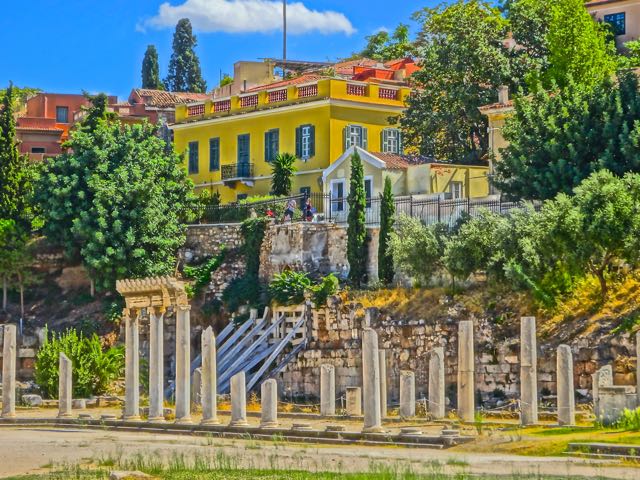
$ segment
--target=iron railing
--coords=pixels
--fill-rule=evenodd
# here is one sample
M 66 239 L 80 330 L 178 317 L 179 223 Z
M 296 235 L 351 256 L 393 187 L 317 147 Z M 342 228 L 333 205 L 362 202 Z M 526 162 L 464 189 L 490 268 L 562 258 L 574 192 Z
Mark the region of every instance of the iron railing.
M 224 180 L 250 178 L 254 177 L 254 163 L 239 163 L 237 164 L 230 164 L 221 166 L 221 179 Z
M 268 216 L 279 222 L 285 220 L 285 212 L 292 199 L 296 205 L 292 221 L 302 221 L 306 215 L 305 205 L 309 200 L 314 221 L 324 221 L 340 224 L 347 223 L 349 212 L 349 203 L 347 198 L 336 198 L 327 194 L 313 193 L 309 195 L 298 195 L 264 200 L 250 203 L 243 201 L 231 204 L 212 206 L 197 206 L 193 216 L 196 220 L 192 223 L 229 223 L 240 222 L 255 215 L 259 217 Z M 496 213 L 505 214 L 512 210 L 525 208 L 526 202 L 504 201 L 498 196 L 470 199 L 445 199 L 440 196 L 399 196 L 394 198 L 394 202 L 396 215 L 403 214 L 419 219 L 427 225 L 441 223 L 452 226 L 465 216 L 477 217 L 483 209 Z M 378 197 L 367 199 L 365 215 L 367 225 L 373 226 L 380 224 L 381 199 Z M 532 204 L 532 208 L 538 209 L 540 204 Z

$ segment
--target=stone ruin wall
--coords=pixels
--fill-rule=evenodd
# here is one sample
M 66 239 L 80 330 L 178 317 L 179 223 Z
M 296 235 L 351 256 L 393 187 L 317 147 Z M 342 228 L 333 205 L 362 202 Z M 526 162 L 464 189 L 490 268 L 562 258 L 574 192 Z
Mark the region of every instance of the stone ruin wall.
M 455 405 L 457 360 L 458 321 L 468 319 L 474 320 L 476 388 L 488 405 L 495 404 L 501 397 L 493 394 L 496 389 L 501 390 L 509 400 L 519 398 L 520 365 L 519 360 L 520 338 L 497 338 L 496 328 L 485 318 L 470 318 L 455 306 L 450 306 L 447 319 L 398 321 L 388 317 L 373 319 L 372 326 L 378 334 L 380 347 L 386 350 L 387 372 L 387 386 L 391 403 L 399 400 L 399 379 L 401 370 L 415 371 L 417 398 L 426 398 L 428 381 L 428 354 L 433 347 L 442 346 L 445 351 L 445 375 L 447 398 Z M 352 304 L 343 305 L 335 297 L 326 309 L 314 311 L 309 347 L 289 364 L 280 376 L 281 390 L 286 397 L 302 397 L 317 398 L 319 394 L 320 365 L 327 363 L 335 366 L 337 395 L 344 395 L 347 387 L 362 386 L 361 359 L 361 336 L 364 319 L 362 310 Z M 621 334 L 604 343 L 599 339 L 577 339 L 570 343 L 574 354 L 574 380 L 577 391 L 586 398 L 591 395 L 591 374 L 606 364 L 613 365 L 615 385 L 635 385 L 634 340 L 627 334 Z M 538 392 L 556 395 L 556 346 L 538 339 Z

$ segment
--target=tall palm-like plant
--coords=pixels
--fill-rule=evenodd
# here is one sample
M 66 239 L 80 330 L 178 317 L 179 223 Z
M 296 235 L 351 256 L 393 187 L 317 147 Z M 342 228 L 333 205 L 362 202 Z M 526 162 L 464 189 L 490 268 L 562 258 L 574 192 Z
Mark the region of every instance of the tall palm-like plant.
M 296 159 L 295 155 L 288 153 L 281 153 L 276 156 L 272 164 L 272 181 L 271 194 L 278 196 L 289 196 L 292 188 L 292 177 L 296 171 L 295 163 Z

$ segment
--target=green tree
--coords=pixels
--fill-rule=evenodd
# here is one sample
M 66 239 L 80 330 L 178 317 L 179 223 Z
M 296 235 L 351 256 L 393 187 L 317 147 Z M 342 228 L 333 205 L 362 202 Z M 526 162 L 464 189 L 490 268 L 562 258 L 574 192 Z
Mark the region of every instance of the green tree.
M 359 287 L 363 284 L 367 274 L 367 253 L 366 208 L 366 195 L 364 181 L 364 170 L 362 161 L 358 153 L 355 150 L 351 158 L 350 186 L 347 200 L 349 208 L 348 216 L 347 243 L 347 258 L 350 268 L 349 275 L 349 279 L 354 286 Z
M 292 188 L 292 178 L 297 169 L 295 165 L 296 157 L 295 155 L 288 153 L 279 153 L 272 162 L 271 194 L 278 196 L 289 196 Z
M 413 51 L 413 45 L 409 36 L 409 29 L 408 25 L 400 23 L 391 36 L 387 31 L 382 30 L 372 35 L 366 37 L 367 44 L 364 50 L 353 56 L 369 58 L 383 62 L 404 58 L 411 55 Z
M 615 44 L 609 33 L 608 26 L 595 21 L 584 5 L 584 0 L 553 0 L 550 5 L 545 3 L 550 13 L 549 25 L 546 41 L 549 54 L 548 58 L 550 66 L 543 76 L 543 86 L 549 88 L 556 85 L 562 88 L 569 84 L 572 79 L 579 81 L 582 85 L 591 86 L 597 85 L 615 72 L 617 62 Z
M 164 82 L 168 90 L 175 92 L 186 92 L 205 93 L 207 88 L 206 83 L 202 77 L 199 59 L 194 50 L 197 44 L 196 36 L 193 34 L 191 22 L 185 18 L 178 21 L 173 39 L 173 52 L 170 60 L 168 74 Z
M 422 69 L 412 75 L 416 86 L 408 101 L 408 107 L 400 121 L 409 145 L 423 154 L 445 161 L 463 163 L 476 162 L 488 152 L 487 119 L 479 112 L 478 107 L 497 101 L 497 87 L 506 83 L 510 77 L 508 53 L 502 42 L 508 33 L 508 24 L 498 9 L 480 0 L 460 0 L 452 4 L 423 9 L 414 16 L 422 25 L 417 42 L 417 53 L 421 60 Z
M 155 45 L 148 45 L 143 59 L 141 75 L 142 77 L 142 88 L 149 89 L 155 89 L 164 90 L 164 86 L 160 78 L 159 69 L 158 53 Z
M 20 154 L 16 135 L 16 126 L 13 106 L 15 102 L 13 87 L 11 84 L 5 91 L 0 104 L 0 220 L 13 220 L 17 226 L 26 229 L 30 227 L 30 214 L 31 210 L 29 200 L 31 189 L 32 169 L 26 156 Z
M 625 52 L 625 56 L 621 56 L 621 68 L 635 68 L 640 67 L 640 40 L 635 40 L 624 43 Z
M 156 127 L 145 123 L 131 126 L 114 123 L 99 122 L 95 131 L 78 131 L 73 133 L 70 142 L 71 151 L 51 160 L 45 165 L 37 186 L 36 195 L 46 221 L 44 230 L 49 240 L 62 246 L 71 255 L 79 255 L 99 288 L 110 289 L 117 279 L 168 274 L 174 270 L 177 250 L 185 240 L 184 212 L 190 209 L 193 201 L 192 184 L 187 178 L 180 157 L 173 153 L 167 154 L 163 140 L 158 137 Z
M 545 91 L 541 89 L 532 96 L 516 99 L 515 114 L 507 123 L 503 133 L 509 144 L 503 151 L 502 161 L 498 163 L 496 183 L 502 192 L 517 198 L 536 199 L 552 199 L 560 192 L 571 194 L 574 188 L 593 172 L 605 168 L 620 176 L 629 171 L 640 172 L 640 92 L 638 79 L 632 72 L 620 73 L 617 83 L 608 79 L 592 89 L 570 81 L 564 90 Z
M 220 79 L 219 87 L 223 87 L 232 84 L 234 80 L 229 74 L 225 73 L 226 74 L 223 74 L 221 81 Z
M 380 281 L 387 285 L 392 283 L 395 274 L 392 254 L 389 247 L 390 236 L 393 230 L 394 223 L 395 209 L 394 197 L 392 191 L 391 177 L 385 176 L 384 189 L 380 197 L 381 210 L 380 213 L 380 226 L 378 252 L 378 276 Z
M 22 318 L 24 316 L 24 291 L 25 281 L 28 277 L 28 270 L 32 261 L 29 249 L 29 236 L 24 228 L 19 225 L 13 219 L 0 219 L 0 275 L 2 278 L 2 310 L 6 311 L 8 303 L 8 289 L 10 284 L 16 280 L 20 293 L 20 300 Z
M 394 232 L 390 233 L 389 244 L 389 249 L 392 255 L 395 266 L 402 273 L 416 280 L 418 284 L 424 286 L 428 285 L 431 279 L 441 269 L 441 248 L 435 230 L 423 224 L 420 219 L 401 213 L 397 218 Z
M 99 93 L 94 95 L 84 92 L 85 98 L 89 101 L 90 105 L 87 107 L 82 107 L 86 113 L 82 120 L 77 124 L 76 129 L 88 132 L 92 132 L 96 130 L 98 126 L 106 122 L 114 121 L 116 118 L 116 113 L 108 111 L 108 104 L 109 100 L 107 95 L 103 93 Z

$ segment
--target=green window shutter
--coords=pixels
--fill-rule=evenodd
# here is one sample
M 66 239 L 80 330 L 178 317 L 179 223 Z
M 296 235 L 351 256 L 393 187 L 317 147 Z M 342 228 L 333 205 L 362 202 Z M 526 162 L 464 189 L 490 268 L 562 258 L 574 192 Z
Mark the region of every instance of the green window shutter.
M 383 129 L 381 132 L 380 139 L 380 151 L 386 154 L 387 150 L 387 142 L 388 134 L 387 129 Z
M 189 153 L 188 151 L 189 156 L 188 169 L 189 174 L 197 174 L 199 170 L 198 143 L 197 141 L 189 143 Z
M 301 158 L 302 156 L 302 126 L 300 126 L 295 128 L 295 153 L 297 158 Z
M 219 170 L 220 166 L 220 161 L 219 163 L 220 155 L 220 138 L 212 138 L 209 142 L 209 152 L 210 156 L 209 169 L 211 171 L 215 171 Z
M 315 155 L 315 127 L 314 125 L 310 125 L 310 148 L 309 146 L 310 154 L 309 152 L 310 157 L 314 157 Z
M 264 135 L 264 157 L 266 162 L 270 162 L 271 161 L 270 154 L 270 133 L 268 130 Z
M 404 153 L 403 144 L 403 138 L 402 133 L 398 128 L 398 153 L 402 155 Z
M 273 161 L 279 153 L 279 129 L 276 129 L 272 130 L 272 146 L 271 153 L 272 151 L 272 156 L 271 160 Z
M 343 151 L 346 151 L 349 146 L 347 142 L 349 130 L 349 125 L 347 125 L 347 126 L 343 128 Z
M 364 127 L 360 127 L 361 129 L 361 148 L 365 149 L 363 150 L 368 150 L 367 130 L 368 129 Z

